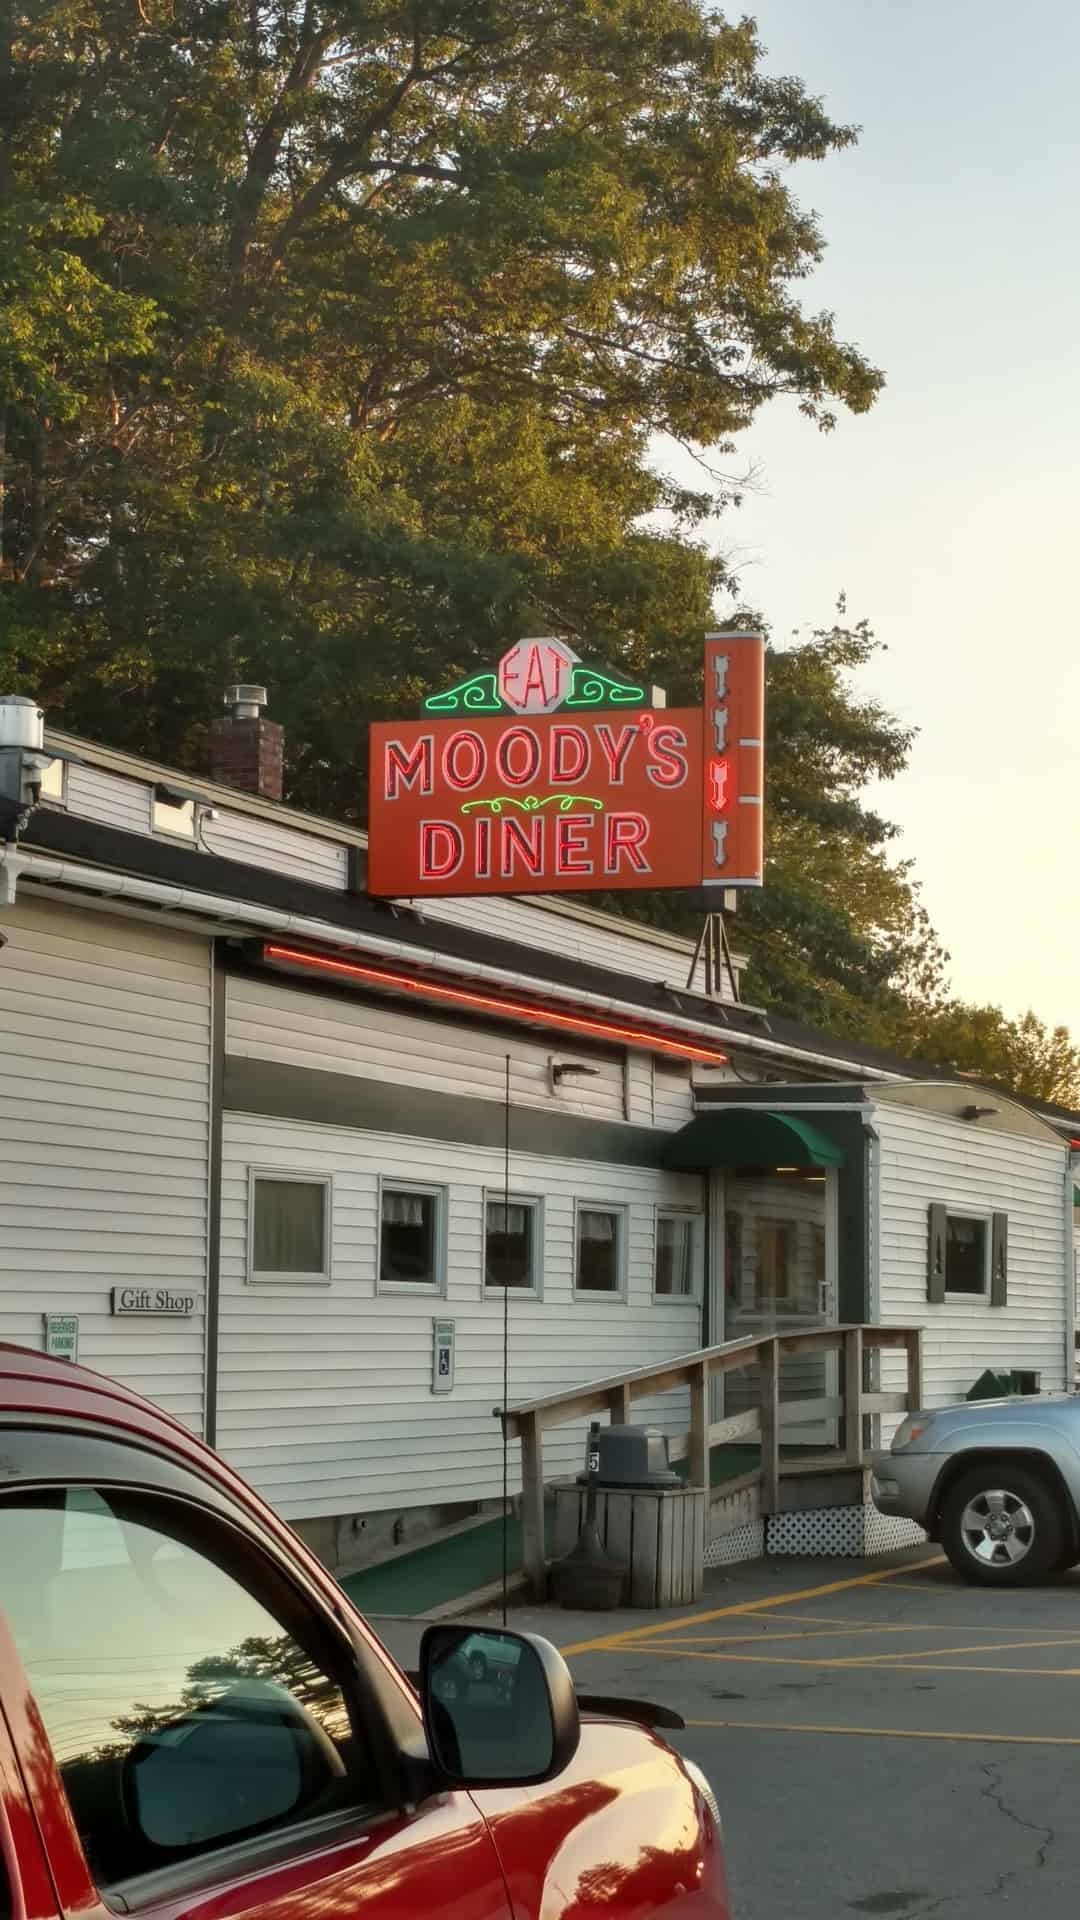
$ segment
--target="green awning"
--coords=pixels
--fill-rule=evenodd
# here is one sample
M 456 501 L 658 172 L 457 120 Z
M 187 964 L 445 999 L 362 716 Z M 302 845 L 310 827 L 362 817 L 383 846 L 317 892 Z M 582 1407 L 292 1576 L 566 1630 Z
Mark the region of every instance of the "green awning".
M 672 1138 L 663 1152 L 663 1163 L 668 1169 L 693 1171 L 741 1165 L 763 1167 L 829 1167 L 843 1165 L 846 1154 L 807 1119 L 797 1114 L 742 1108 L 699 1113 Z

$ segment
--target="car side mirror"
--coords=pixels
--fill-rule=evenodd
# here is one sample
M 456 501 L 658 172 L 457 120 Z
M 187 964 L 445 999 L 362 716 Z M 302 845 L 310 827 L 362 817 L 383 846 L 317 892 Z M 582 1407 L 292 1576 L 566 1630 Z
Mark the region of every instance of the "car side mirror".
M 559 1776 L 573 1759 L 580 1741 L 580 1711 L 569 1671 L 559 1652 L 543 1637 L 504 1630 L 441 1624 L 426 1629 L 420 1648 L 420 1695 L 430 1755 L 446 1783 L 467 1788 L 538 1784 Z

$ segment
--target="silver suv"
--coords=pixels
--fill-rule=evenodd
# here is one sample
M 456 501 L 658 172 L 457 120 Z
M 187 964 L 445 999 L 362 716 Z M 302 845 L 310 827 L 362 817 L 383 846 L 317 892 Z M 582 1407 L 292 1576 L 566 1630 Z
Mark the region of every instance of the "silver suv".
M 890 1450 L 873 1456 L 872 1498 L 881 1513 L 913 1519 L 943 1548 L 957 1573 L 972 1583 L 1000 1587 L 1026 1584 L 1080 1561 L 1080 1397 L 1061 1394 L 974 1402 L 909 1415 L 896 1432 Z

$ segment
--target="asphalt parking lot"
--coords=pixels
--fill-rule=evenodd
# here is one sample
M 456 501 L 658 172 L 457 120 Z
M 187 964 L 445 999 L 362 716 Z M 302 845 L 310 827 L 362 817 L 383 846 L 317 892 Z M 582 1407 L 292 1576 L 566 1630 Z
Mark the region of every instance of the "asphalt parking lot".
M 736 1920 L 833 1920 L 840 1914 L 973 1917 L 1006 1905 L 1051 1920 L 1075 1915 L 1080 1897 L 1080 1573 L 1033 1590 L 989 1594 L 961 1585 L 933 1548 L 878 1564 L 819 1561 L 735 1570 L 694 1612 L 609 1633 L 562 1642 L 579 1682 L 667 1702 L 688 1721 L 678 1743 L 705 1768 L 721 1800 Z
M 701 1606 L 673 1615 L 565 1616 L 554 1610 L 512 1614 L 512 1625 L 533 1627 L 561 1645 L 581 1685 L 664 1702 L 682 1712 L 688 1728 L 674 1739 L 712 1779 L 722 1808 L 736 1920 L 836 1920 L 837 1915 L 945 1916 L 966 1920 L 1006 1907 L 1051 1920 L 1073 1920 L 1080 1897 L 1080 1572 L 1035 1589 L 992 1595 L 961 1585 L 932 1547 L 875 1563 L 820 1560 L 749 1566 L 711 1577 Z

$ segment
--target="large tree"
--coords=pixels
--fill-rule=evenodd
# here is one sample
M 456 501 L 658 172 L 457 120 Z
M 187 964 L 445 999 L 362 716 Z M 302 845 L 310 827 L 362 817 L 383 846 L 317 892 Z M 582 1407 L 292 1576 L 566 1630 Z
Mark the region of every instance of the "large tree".
M 688 674 L 722 569 L 692 537 L 719 490 L 681 491 L 651 470 L 645 450 L 658 431 L 699 447 L 725 447 L 771 396 L 790 395 L 822 425 L 835 405 L 867 408 L 881 378 L 798 298 L 822 240 L 789 188 L 789 167 L 852 141 L 796 79 L 767 77 L 753 22 L 731 22 L 694 0 L 46 0 L 0 0 L 0 655 L 3 681 L 35 691 L 63 724 L 185 762 L 199 759 L 207 718 L 230 673 L 267 680 L 290 731 L 292 797 L 356 815 L 362 722 L 469 668 L 534 621 L 586 636 L 591 650 L 671 682 Z
M 1039 1100 L 1055 1103 L 1076 1110 L 1080 1105 L 1080 1051 L 1064 1024 L 1049 1027 L 1031 1010 L 1011 1020 L 999 1006 L 948 999 L 944 1004 L 912 1008 L 907 1030 L 909 1048 L 921 1058 L 998 1083 Z

